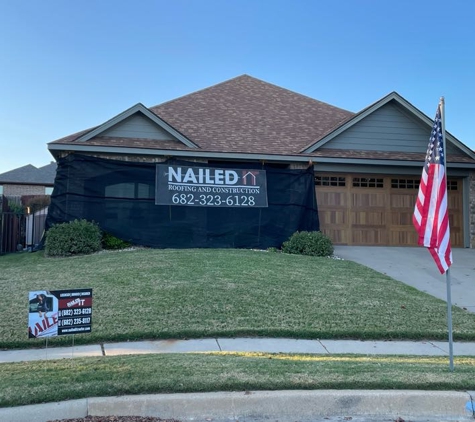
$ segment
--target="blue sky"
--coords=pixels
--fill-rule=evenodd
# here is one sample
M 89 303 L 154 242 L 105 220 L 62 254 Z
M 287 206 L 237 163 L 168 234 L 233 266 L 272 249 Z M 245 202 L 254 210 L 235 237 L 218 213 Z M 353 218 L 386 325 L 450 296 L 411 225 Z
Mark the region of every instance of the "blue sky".
M 138 102 L 153 106 L 240 75 L 246 74 L 348 110 L 356 112 L 395 90 L 432 119 L 440 96 L 446 99 L 446 129 L 464 143 L 475 150 L 475 25 L 475 1 L 374 0 L 143 0 L 134 2 L 117 0 L 45 1 L 0 0 L 0 173 L 27 164 L 46 165 L 52 158 L 47 149 L 47 142 L 102 123 Z

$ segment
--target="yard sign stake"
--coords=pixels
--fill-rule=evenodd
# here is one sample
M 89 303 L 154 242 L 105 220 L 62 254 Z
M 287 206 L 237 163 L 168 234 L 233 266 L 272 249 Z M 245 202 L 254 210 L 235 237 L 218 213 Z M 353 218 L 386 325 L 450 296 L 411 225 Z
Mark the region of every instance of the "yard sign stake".
M 453 372 L 453 352 L 451 298 L 451 282 L 449 268 L 453 261 L 450 240 L 447 192 L 446 158 L 445 115 L 445 100 L 441 97 L 437 110 L 429 142 L 422 174 L 418 195 L 414 209 L 413 222 L 418 234 L 418 244 L 427 248 L 434 260 L 441 274 L 446 274 L 447 294 L 447 314 L 449 341 L 450 368 Z

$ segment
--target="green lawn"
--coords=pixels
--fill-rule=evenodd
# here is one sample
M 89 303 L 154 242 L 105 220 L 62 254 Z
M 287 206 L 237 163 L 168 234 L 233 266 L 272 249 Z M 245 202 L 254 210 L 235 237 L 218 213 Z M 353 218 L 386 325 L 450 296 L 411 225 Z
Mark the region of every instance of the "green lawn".
M 44 345 L 44 340 L 27 340 L 27 324 L 28 292 L 32 290 L 50 290 L 72 288 L 93 288 L 93 333 L 75 336 L 75 344 L 165 338 L 195 338 L 221 336 L 260 336 L 301 338 L 414 339 L 447 340 L 446 303 L 353 262 L 248 250 L 163 250 L 141 249 L 133 251 L 110 252 L 70 258 L 45 258 L 41 252 L 0 256 L 0 292 L 2 299 L 0 309 L 0 348 L 38 347 Z M 454 340 L 475 340 L 475 316 L 458 308 L 453 308 Z M 71 344 L 71 336 L 49 339 L 49 345 Z
M 70 258 L 44 258 L 42 253 L 6 255 L 0 258 L 0 293 L 3 299 L 0 309 L 0 348 L 36 347 L 45 345 L 44 340 L 27 340 L 28 291 L 93 287 L 93 330 L 91 334 L 75 335 L 75 343 L 98 343 L 129 340 L 223 336 L 261 336 L 305 338 L 414 339 L 447 339 L 446 304 L 441 301 L 353 262 L 246 250 L 141 250 L 113 252 Z M 379 389 L 474 390 L 475 357 L 455 357 L 455 373 L 449 373 L 447 357 L 300 355 L 250 353 L 204 353 L 110 357 L 0 364 L 0 406 L 12 406 L 97 396 L 175 392 L 227 391 L 293 389 Z M 453 312 L 454 336 L 455 340 L 475 340 L 475 315 L 454 307 Z M 49 339 L 49 345 L 71 345 L 72 336 Z
M 455 372 L 449 372 L 447 358 L 437 357 L 332 356 L 238 353 L 228 354 L 216 353 L 209 354 L 146 355 L 0 364 L 0 407 L 12 406 L 90 397 L 141 394 L 185 392 L 303 389 L 410 389 L 433 390 L 475 390 L 475 358 L 455 357 Z

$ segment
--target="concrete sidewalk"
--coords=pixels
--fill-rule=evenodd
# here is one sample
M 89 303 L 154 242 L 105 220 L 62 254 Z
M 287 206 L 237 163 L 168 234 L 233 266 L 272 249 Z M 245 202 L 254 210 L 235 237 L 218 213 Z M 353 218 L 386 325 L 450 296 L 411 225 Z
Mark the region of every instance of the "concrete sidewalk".
M 285 421 L 339 421 L 348 420 L 366 422 L 394 421 L 399 417 L 413 421 L 464 421 L 473 420 L 473 392 L 315 390 L 310 391 L 272 391 L 141 395 L 133 396 L 92 398 L 62 402 L 0 409 L 0 421 L 17 422 L 45 422 L 52 419 L 83 418 L 87 416 L 127 415 L 154 416 L 162 418 L 173 418 L 184 421 L 205 421 L 209 422 L 250 421 L 258 422 L 272 420 Z M 226 352 L 246 352 L 336 354 L 448 356 L 448 342 L 321 340 L 308 340 L 261 338 L 218 338 L 214 339 L 143 341 L 42 349 L 0 351 L 0 363 L 53 359 L 67 359 L 85 357 L 159 353 Z M 454 343 L 454 355 L 475 355 L 475 343 Z
M 216 339 L 166 340 L 114 343 L 106 343 L 102 345 L 94 345 L 37 349 L 0 351 L 0 363 L 42 360 L 65 359 L 85 357 L 143 354 L 204 352 L 254 352 L 279 353 L 332 354 L 394 355 L 443 356 L 449 356 L 449 342 L 427 341 L 420 342 L 410 341 L 371 341 L 349 340 L 308 340 L 268 338 L 217 338 Z M 454 351 L 454 356 L 467 355 L 475 356 L 475 342 L 455 342 Z

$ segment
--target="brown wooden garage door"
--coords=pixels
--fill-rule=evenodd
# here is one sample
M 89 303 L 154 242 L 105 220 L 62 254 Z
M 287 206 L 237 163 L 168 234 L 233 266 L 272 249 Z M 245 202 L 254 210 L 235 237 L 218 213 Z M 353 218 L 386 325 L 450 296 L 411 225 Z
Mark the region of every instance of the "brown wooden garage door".
M 315 174 L 315 182 L 321 231 L 330 237 L 334 243 L 346 245 L 413 246 L 417 245 L 417 235 L 412 223 L 412 217 L 418 190 L 420 178 L 399 176 L 380 176 L 352 174 Z M 463 247 L 462 179 L 449 179 L 448 184 L 449 215 L 452 246 Z

